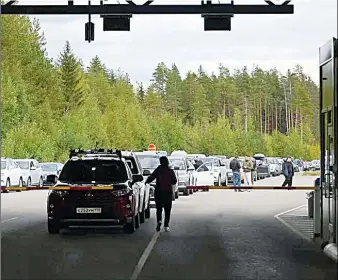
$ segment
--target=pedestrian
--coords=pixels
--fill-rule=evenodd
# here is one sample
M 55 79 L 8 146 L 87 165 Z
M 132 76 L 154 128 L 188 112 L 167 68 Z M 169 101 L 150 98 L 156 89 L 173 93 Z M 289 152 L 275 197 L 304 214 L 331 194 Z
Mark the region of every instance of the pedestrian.
M 241 188 L 240 190 L 241 182 L 241 165 L 238 159 L 238 156 L 236 156 L 231 160 L 230 165 L 230 169 L 232 170 L 233 176 L 232 175 L 233 184 L 235 192 L 242 192 Z
M 285 187 L 287 184 L 289 188 L 290 186 L 291 188 L 294 174 L 294 169 L 291 157 L 287 157 L 286 161 L 284 162 L 282 167 L 284 176 L 285 176 L 285 179 L 282 185 L 282 187 Z
M 252 180 L 251 173 L 253 169 L 253 164 L 250 158 L 249 157 L 245 157 L 245 160 L 243 165 L 244 175 L 245 182 L 247 186 L 252 186 Z
M 154 194 L 156 207 L 157 225 L 156 229 L 159 233 L 162 223 L 162 216 L 163 208 L 165 213 L 164 226 L 165 231 L 168 232 L 170 231 L 169 225 L 172 206 L 173 186 L 177 183 L 177 179 L 175 174 L 173 170 L 169 168 L 169 160 L 165 155 L 160 158 L 160 164 L 154 171 L 146 180 L 145 184 L 149 184 L 156 179 L 156 183 L 155 190 Z
M 253 158 L 250 158 L 252 162 L 253 166 L 251 172 L 251 181 L 252 185 L 254 185 L 255 179 L 256 162 L 257 161 Z

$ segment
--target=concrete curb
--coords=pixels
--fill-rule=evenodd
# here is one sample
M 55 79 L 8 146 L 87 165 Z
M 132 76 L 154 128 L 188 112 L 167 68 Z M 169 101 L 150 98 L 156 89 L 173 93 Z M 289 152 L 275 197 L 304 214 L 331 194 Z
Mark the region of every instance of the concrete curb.
M 324 251 L 325 254 L 336 262 L 338 263 L 337 252 L 337 244 L 333 243 L 329 243 L 329 244 L 325 246 Z

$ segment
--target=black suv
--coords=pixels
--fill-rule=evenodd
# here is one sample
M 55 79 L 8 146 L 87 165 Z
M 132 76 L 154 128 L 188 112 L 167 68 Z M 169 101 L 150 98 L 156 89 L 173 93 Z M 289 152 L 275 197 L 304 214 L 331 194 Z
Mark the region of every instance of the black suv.
M 110 150 L 98 149 L 85 151 L 79 149 L 71 151 L 70 158 L 64 166 L 56 184 L 48 195 L 47 207 L 48 221 L 48 233 L 59 233 L 60 229 L 75 225 L 123 225 L 126 232 L 132 233 L 140 226 L 139 199 L 139 188 L 137 182 L 143 181 L 143 175 L 133 175 L 127 163 L 122 157 L 121 151 L 117 150 Z

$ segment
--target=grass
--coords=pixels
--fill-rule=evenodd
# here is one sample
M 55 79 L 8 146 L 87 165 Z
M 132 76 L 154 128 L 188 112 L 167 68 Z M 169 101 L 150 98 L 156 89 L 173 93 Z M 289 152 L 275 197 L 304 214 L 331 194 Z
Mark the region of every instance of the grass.
M 305 176 L 320 176 L 320 171 L 304 171 L 302 175 Z

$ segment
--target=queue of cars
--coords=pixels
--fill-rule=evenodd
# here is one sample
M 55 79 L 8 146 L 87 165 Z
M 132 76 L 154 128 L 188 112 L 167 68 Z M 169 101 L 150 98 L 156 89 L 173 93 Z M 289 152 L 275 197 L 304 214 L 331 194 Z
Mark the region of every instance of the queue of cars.
M 188 154 L 182 150 L 174 151 L 169 155 L 164 151 L 142 151 L 138 152 L 128 151 L 96 149 L 88 150 L 75 149 L 70 152 L 69 159 L 64 165 L 60 163 L 39 163 L 33 159 L 14 160 L 7 158 L 1 158 L 1 184 L 8 187 L 15 185 L 53 185 L 57 187 L 49 192 L 47 204 L 48 232 L 52 234 L 59 233 L 61 229 L 73 226 L 114 225 L 122 226 L 126 233 L 132 233 L 150 217 L 150 202 L 153 198 L 156 182 L 145 184 L 146 178 L 160 165 L 160 156 L 168 156 L 170 166 L 174 171 L 178 180 L 173 187 L 173 201 L 179 198 L 181 192 L 187 196 L 194 194 L 187 186 L 226 186 L 232 182 L 232 172 L 230 168 L 230 160 L 226 156 L 197 154 Z M 281 167 L 283 159 L 266 157 L 262 154 L 257 154 L 251 158 L 254 168 L 254 181 L 267 177 L 280 175 L 282 171 Z M 243 165 L 245 158 L 240 156 L 239 160 Z
M 29 187 L 36 186 L 41 187 L 47 184 L 47 177 L 54 174 L 58 176 L 62 170 L 63 164 L 51 162 L 52 163 L 40 163 L 35 159 L 14 159 L 6 157 L 1 157 L 1 187 Z

